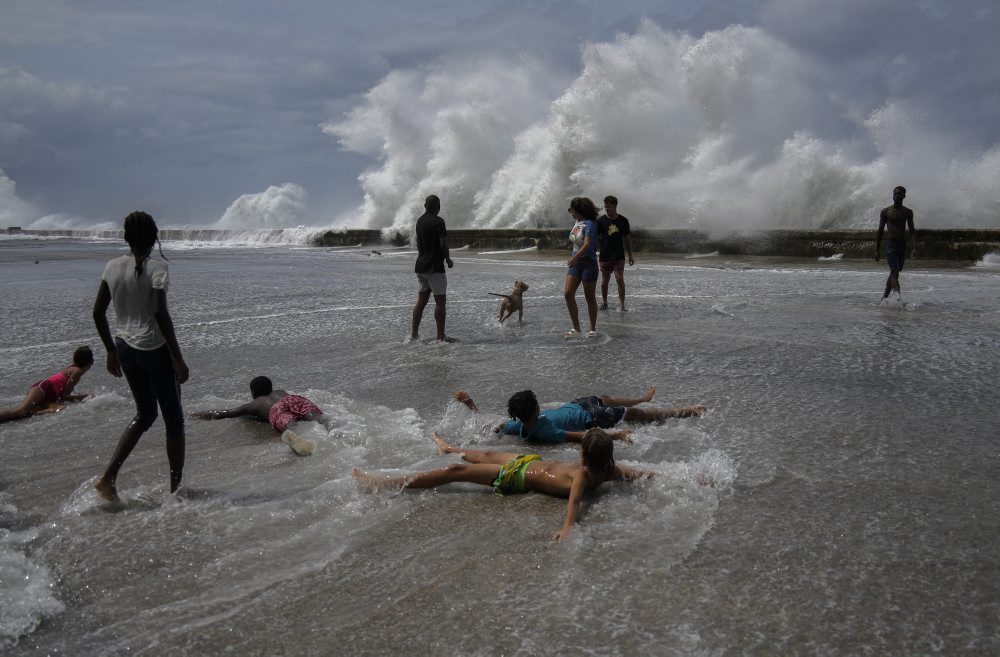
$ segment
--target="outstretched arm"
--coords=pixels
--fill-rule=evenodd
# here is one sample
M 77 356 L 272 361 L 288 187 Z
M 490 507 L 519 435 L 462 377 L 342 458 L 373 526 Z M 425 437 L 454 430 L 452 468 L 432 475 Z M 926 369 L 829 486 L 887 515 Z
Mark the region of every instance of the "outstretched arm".
M 250 416 L 259 417 L 258 410 L 258 404 L 251 402 L 235 408 L 201 411 L 192 413 L 192 416 L 200 419 L 211 420 Z
M 628 467 L 618 465 L 616 474 L 619 480 L 628 481 L 632 481 L 642 479 L 648 479 L 653 478 L 655 472 L 651 470 Z
M 481 412 L 478 406 L 467 392 L 460 390 L 453 393 L 453 398 L 457 401 L 463 404 L 472 411 L 476 413 Z
M 629 430 L 620 430 L 618 431 L 611 431 L 607 433 L 613 439 L 630 445 L 635 443 L 630 437 L 631 431 Z M 579 431 L 564 431 L 566 442 L 582 443 L 584 437 L 587 432 Z
M 574 474 L 567 503 L 566 516 L 562 527 L 553 535 L 553 539 L 559 542 L 565 541 L 571 534 L 579 509 L 583 494 L 585 491 L 585 483 L 586 475 L 582 467 Z

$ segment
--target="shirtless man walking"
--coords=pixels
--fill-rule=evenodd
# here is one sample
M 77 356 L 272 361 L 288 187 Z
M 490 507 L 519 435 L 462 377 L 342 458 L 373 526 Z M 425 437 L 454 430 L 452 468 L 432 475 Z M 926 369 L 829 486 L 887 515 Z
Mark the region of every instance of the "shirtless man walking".
M 881 211 L 875 246 L 875 261 L 880 260 L 883 233 L 886 237 L 886 243 L 885 252 L 890 271 L 882 299 L 887 298 L 893 289 L 900 295 L 899 274 L 903 267 L 906 257 L 906 232 L 907 226 L 913 242 L 911 257 L 916 258 L 917 243 L 912 210 L 902 205 L 907 190 L 901 186 L 896 186 L 893 191 L 893 205 L 885 208 Z

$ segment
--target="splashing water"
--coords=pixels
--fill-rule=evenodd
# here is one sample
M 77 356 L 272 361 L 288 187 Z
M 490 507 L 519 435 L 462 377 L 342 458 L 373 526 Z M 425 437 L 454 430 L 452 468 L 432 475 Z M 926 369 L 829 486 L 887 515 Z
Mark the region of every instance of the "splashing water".
M 565 198 L 581 194 L 599 198 L 610 192 L 620 196 L 623 210 L 650 228 L 695 228 L 711 232 L 764 228 L 871 228 L 895 184 L 907 185 L 919 227 L 1000 227 L 997 182 L 1000 178 L 1000 147 L 992 144 L 978 153 L 964 152 L 955 139 L 936 132 L 920 106 L 889 97 L 876 109 L 860 110 L 831 89 L 830 74 L 805 55 L 758 28 L 734 26 L 696 38 L 667 31 L 646 20 L 635 34 L 619 36 L 614 42 L 589 44 L 583 50 L 582 73 L 561 91 L 541 65 L 524 57 L 516 62 L 443 63 L 433 71 L 395 71 L 382 80 L 344 119 L 323 126 L 345 149 L 381 158 L 381 165 L 359 176 L 366 197 L 359 216 L 365 226 L 409 233 L 427 194 L 442 193 L 448 225 L 484 228 L 558 225 L 565 221 Z

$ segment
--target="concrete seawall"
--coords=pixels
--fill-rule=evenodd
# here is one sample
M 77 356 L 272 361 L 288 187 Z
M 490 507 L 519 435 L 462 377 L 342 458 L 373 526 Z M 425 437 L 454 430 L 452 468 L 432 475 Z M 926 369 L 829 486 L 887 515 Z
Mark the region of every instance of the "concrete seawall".
M 747 255 L 801 257 L 826 257 L 841 253 L 846 258 L 870 259 L 874 253 L 874 231 L 830 230 L 766 230 L 717 236 L 693 230 L 634 230 L 631 236 L 635 252 L 688 254 L 718 252 L 724 255 Z M 990 252 L 1000 252 L 1000 230 L 917 230 L 920 257 L 935 260 L 978 261 Z M 511 249 L 535 247 L 541 250 L 565 250 L 569 248 L 568 229 L 482 230 L 454 229 L 448 231 L 450 245 L 484 249 Z M 324 246 L 371 245 L 390 243 L 397 245 L 407 244 L 407 238 L 398 234 L 386 241 L 378 230 L 347 230 L 342 232 L 330 231 L 316 236 L 313 243 Z
M 633 249 L 640 253 L 688 254 L 718 252 L 723 255 L 781 256 L 792 257 L 827 257 L 837 254 L 854 259 L 869 259 L 874 255 L 874 230 L 765 230 L 725 235 L 711 235 L 697 230 L 665 230 L 635 230 L 632 234 Z M 970 229 L 926 229 L 917 231 L 920 257 L 925 259 L 975 262 L 992 252 L 1000 252 L 1000 230 Z M 552 229 L 499 229 L 491 230 L 449 229 L 449 242 L 454 247 L 468 245 L 472 248 L 503 250 L 536 247 L 540 250 L 566 251 L 569 247 L 566 228 Z M 160 232 L 161 240 L 231 241 L 238 235 L 254 234 L 257 243 L 285 243 L 290 230 L 226 231 L 206 229 L 165 229 Z M 397 233 L 387 238 L 379 230 L 363 229 L 318 232 L 310 239 L 315 246 L 403 245 L 408 243 L 408 237 Z M 75 238 L 121 238 L 122 231 L 44 230 L 24 230 L 11 226 L 5 232 L 12 234 Z

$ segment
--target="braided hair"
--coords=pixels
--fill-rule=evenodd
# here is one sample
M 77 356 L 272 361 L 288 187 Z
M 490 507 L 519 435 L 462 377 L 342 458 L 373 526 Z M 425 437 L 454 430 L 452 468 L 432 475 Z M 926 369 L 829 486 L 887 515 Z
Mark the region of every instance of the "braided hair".
M 124 239 L 128 244 L 135 260 L 135 268 L 136 278 L 141 277 L 145 262 L 149 257 L 155 244 L 158 248 L 161 256 L 167 259 L 163 254 L 161 245 L 158 238 L 158 231 L 155 221 L 152 216 L 145 212 L 135 211 L 126 216 L 124 223 Z

